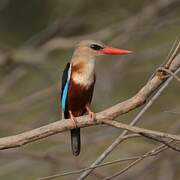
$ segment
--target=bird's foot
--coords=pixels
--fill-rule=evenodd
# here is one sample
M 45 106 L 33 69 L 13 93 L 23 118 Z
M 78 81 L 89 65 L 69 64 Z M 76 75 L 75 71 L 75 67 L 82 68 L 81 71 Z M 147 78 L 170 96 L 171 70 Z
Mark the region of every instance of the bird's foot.
M 76 117 L 71 113 L 73 112 L 69 111 L 70 117 L 70 118 L 72 121 L 74 125 L 74 128 L 77 128 L 77 122 Z
M 95 121 L 96 117 L 96 114 L 92 111 L 91 110 L 88 105 L 87 107 L 86 105 L 86 109 L 91 120 L 94 121 Z

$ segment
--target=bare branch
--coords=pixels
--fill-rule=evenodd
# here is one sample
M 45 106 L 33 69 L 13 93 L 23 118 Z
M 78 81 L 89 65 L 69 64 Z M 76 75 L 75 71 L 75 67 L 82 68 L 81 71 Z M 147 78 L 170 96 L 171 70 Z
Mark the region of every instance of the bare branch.
M 163 145 L 161 145 L 152 150 L 147 152 L 143 155 L 142 156 L 142 157 L 137 160 L 134 161 L 124 168 L 119 172 L 115 173 L 115 174 L 110 176 L 105 179 L 107 180 L 108 178 L 111 179 L 112 179 L 118 176 L 119 176 L 125 172 L 126 172 L 130 169 L 135 166 L 148 157 L 157 155 L 162 152 L 169 148 L 168 146 L 170 146 L 169 145 L 174 147 L 177 143 L 172 140 L 171 140 L 167 142 L 168 144 L 168 145 L 167 147 L 163 142 Z M 177 125 L 174 126 L 174 125 L 170 127 L 170 130 L 174 132 L 174 131 L 176 132 L 179 128 L 177 130 Z
M 59 177 L 71 175 L 75 174 L 79 174 L 89 169 L 93 169 L 91 168 L 93 167 L 87 167 L 89 168 L 78 169 L 80 170 L 71 171 L 63 173 L 53 175 L 40 178 L 38 178 L 38 180 L 42 180 L 51 179 Z M 94 167 L 93 168 L 97 168 L 107 166 L 114 164 L 115 164 L 128 161 L 135 160 L 141 157 L 139 156 L 133 156 L 135 157 L 123 158 L 116 160 L 108 162 L 98 165 Z M 122 141 L 126 140 L 127 139 L 136 137 L 140 137 L 140 135 L 134 134 L 129 134 L 131 135 L 127 135 L 123 137 Z
M 17 135 L 0 138 L 0 150 L 5 149 L 17 147 L 21 146 L 40 139 L 59 133 L 69 130 L 74 128 L 74 125 L 72 121 L 65 119 L 67 120 L 63 120 L 59 121 L 37 128 Z M 144 134 L 148 134 L 156 136 L 163 138 L 169 138 L 178 141 L 180 141 L 180 136 L 161 132 L 157 131 L 150 130 L 133 126 L 121 123 L 116 121 L 112 121 L 105 117 L 102 113 L 98 113 L 96 121 L 90 121 L 88 116 L 85 116 L 77 118 L 77 127 L 81 128 L 89 126 L 96 125 L 104 124 L 108 125 L 135 133 L 140 135 Z
M 79 117 L 77 126 L 80 127 L 84 127 L 94 125 L 101 124 L 106 121 L 105 120 L 109 119 L 113 120 L 114 119 L 120 115 L 128 112 L 138 107 L 143 104 L 152 93 L 162 84 L 167 80 L 160 75 L 162 74 L 156 73 L 156 75 L 149 81 L 147 83 L 136 95 L 129 99 L 125 101 L 115 105 L 99 113 L 97 113 L 97 117 L 96 122 L 91 122 L 87 116 Z M 71 123 L 71 121 L 66 120 L 62 120 L 39 128 L 16 135 L 2 138 L 0 140 L 0 149 L 4 149 L 16 147 L 44 138 L 73 128 L 73 123 Z M 180 54 L 174 58 L 174 59 L 169 68 L 172 72 L 176 71 L 176 72 L 180 70 Z M 179 136 L 165 134 L 160 132 L 159 136 L 165 137 L 169 137 L 176 140 L 180 140 Z M 124 129 L 130 130 L 132 129 L 128 129 L 127 125 L 123 125 L 117 124 L 118 127 Z M 140 130 L 134 129 L 134 132 L 136 133 L 145 132 Z M 155 131 L 151 131 L 148 133 L 152 133 L 154 132 L 156 136 L 157 135 Z
M 175 151 L 180 152 L 180 149 L 179 148 L 172 145 L 166 141 L 161 138 L 158 138 L 149 134 L 143 133 L 141 133 L 141 135 L 148 138 L 161 143 L 164 144 L 171 149 Z
M 159 96 L 172 80 L 174 78 L 172 77 L 171 77 L 167 79 L 167 80 L 157 92 L 150 100 L 145 106 L 137 115 L 130 124 L 131 125 L 135 125 L 138 121 L 140 118 L 144 113 L 152 104 Z M 94 163 L 92 163 L 91 167 L 100 163 L 111 153 L 113 149 L 117 147 L 121 141 L 121 139 L 128 131 L 126 131 L 126 130 L 122 132 L 108 148 L 98 157 Z M 172 62 L 172 63 L 169 68 L 171 69 L 175 69 L 180 66 L 180 54 L 176 56 L 176 57 Z M 93 170 L 94 169 L 90 169 L 83 173 L 79 178 L 79 180 L 81 180 L 88 176 Z M 157 72 L 156 71 L 150 79 L 149 82 L 151 82 L 154 77 L 157 76 Z M 174 62 L 175 59 L 179 59 L 176 65 Z M 167 60 L 169 63 L 169 59 L 173 57 L 171 55 Z M 174 51 L 178 50 L 177 49 L 176 46 Z M 175 72 L 178 73 L 180 69 Z M 172 54 L 174 54 L 173 51 Z M 166 63 L 163 64 L 166 65 Z M 178 63 L 179 65 L 177 65 Z
M 103 120 L 103 123 L 114 127 L 129 131 L 135 133 L 136 133 L 143 136 L 148 137 L 149 135 L 149 138 L 153 136 L 157 136 L 162 138 L 166 138 L 170 139 L 168 138 L 175 140 L 180 141 L 180 136 L 178 135 L 174 135 L 166 133 L 163 133 L 159 131 L 148 130 L 143 128 L 140 128 L 138 127 L 125 124 L 124 124 L 120 122 L 115 121 Z
M 147 152 L 138 159 L 129 164 L 129 165 L 121 170 L 121 171 L 114 174 L 103 179 L 106 180 L 110 180 L 114 178 L 119 176 L 125 172 L 126 172 L 131 168 L 133 167 L 140 162 L 150 156 L 154 156 L 166 150 L 167 149 L 169 148 L 165 145 L 162 145 L 158 146 L 158 147 Z
M 158 70 L 167 72 L 169 74 L 173 76 L 176 80 L 180 82 L 180 78 L 172 72 L 167 69 L 166 69 L 162 67 L 161 67 L 159 68 L 158 69 Z

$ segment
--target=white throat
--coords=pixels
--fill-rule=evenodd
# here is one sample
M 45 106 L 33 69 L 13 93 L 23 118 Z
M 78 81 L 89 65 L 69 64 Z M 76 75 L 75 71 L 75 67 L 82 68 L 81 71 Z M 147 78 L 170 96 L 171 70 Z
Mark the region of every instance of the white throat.
M 77 71 L 72 72 L 72 78 L 74 82 L 78 84 L 83 86 L 88 87 L 94 82 L 95 64 L 95 60 L 94 59 L 92 60 L 88 60 L 88 62 L 86 62 L 82 69 L 83 70 L 79 72 Z

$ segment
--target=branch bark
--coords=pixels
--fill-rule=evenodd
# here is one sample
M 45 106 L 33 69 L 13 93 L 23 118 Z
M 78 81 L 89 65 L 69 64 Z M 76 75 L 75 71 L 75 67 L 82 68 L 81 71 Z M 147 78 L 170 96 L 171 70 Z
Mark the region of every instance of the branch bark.
M 94 122 L 90 121 L 88 116 L 85 116 L 77 118 L 77 126 L 82 128 L 83 127 L 107 123 L 107 122 L 111 122 L 106 120 L 112 120 L 119 116 L 132 110 L 138 107 L 143 104 L 152 93 L 162 84 L 167 80 L 162 73 L 157 72 L 153 78 L 147 82 L 147 84 L 141 88 L 139 92 L 136 95 L 129 99 L 113 106 L 105 110 L 98 113 L 97 112 L 96 121 Z M 68 130 L 73 129 L 73 123 L 69 120 L 62 120 L 47 125 L 42 127 L 31 130 L 17 135 L 0 138 L 0 149 L 5 149 L 12 148 L 24 145 L 37 140 Z M 180 66 L 180 54 L 178 54 L 174 59 L 170 65 L 169 70 L 173 72 L 179 70 Z M 139 128 L 137 132 L 136 127 L 131 127 L 131 126 L 116 122 L 116 125 L 120 128 L 128 130 L 128 131 L 131 130 L 136 133 L 143 133 L 145 129 Z M 180 136 L 173 135 L 161 133 L 159 132 L 158 136 L 170 138 L 180 141 Z M 157 135 L 158 132 L 154 131 L 150 131 L 149 133 L 153 135 Z M 132 129 L 127 129 L 130 127 Z
M 69 119 L 70 120 L 65 119 L 67 120 L 63 120 L 52 123 L 26 132 L 16 135 L 0 138 L 0 150 L 5 149 L 17 147 L 21 146 L 40 139 L 59 133 L 75 128 L 73 122 Z M 136 134 L 143 136 L 143 134 L 147 134 L 152 135 L 157 137 L 166 138 L 178 141 L 180 141 L 180 135 L 175 135 L 167 133 L 156 131 L 150 130 L 129 125 L 115 121 L 110 120 L 102 115 L 102 113 L 98 113 L 96 121 L 91 121 L 88 116 L 85 116 L 77 118 L 77 127 L 82 128 L 89 126 L 96 125 L 104 124 L 112 126 L 120 129 L 127 130 Z
M 149 107 L 152 106 L 153 103 L 163 91 L 166 88 L 173 78 L 174 77 L 169 77 L 166 82 L 165 81 L 159 89 L 158 87 L 158 89 L 150 99 L 148 102 L 141 110 L 132 121 L 130 124 L 130 125 L 135 126 L 139 120 L 140 118 Z M 127 134 L 128 130 L 124 130 L 113 142 L 92 164 L 90 167 L 92 167 L 100 163 L 120 144 L 122 137 Z M 160 66 L 161 67 L 166 67 L 166 69 L 169 69 L 171 65 L 172 70 L 174 66 L 174 65 L 172 66 L 173 61 L 180 51 L 180 45 L 178 41 L 178 39 L 174 44 L 171 50 L 166 59 Z M 93 170 L 94 169 L 90 169 L 81 174 L 78 180 L 82 180 L 86 178 Z M 150 80 L 156 75 L 157 75 L 157 71 L 155 71 L 151 77 Z M 178 63 L 175 60 L 175 62 L 178 66 L 179 67 Z M 178 72 L 180 69 L 175 72 L 175 73 L 179 73 Z M 168 67 L 167 65 L 168 63 Z

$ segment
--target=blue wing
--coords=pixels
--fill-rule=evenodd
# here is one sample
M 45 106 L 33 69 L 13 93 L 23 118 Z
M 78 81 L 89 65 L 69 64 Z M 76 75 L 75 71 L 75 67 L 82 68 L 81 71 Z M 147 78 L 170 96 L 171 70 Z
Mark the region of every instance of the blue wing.
M 68 113 L 69 115 L 67 107 L 68 93 L 69 84 L 71 72 L 71 68 L 70 63 L 67 63 L 67 64 L 64 70 L 62 78 L 61 94 L 61 104 L 62 110 L 64 114 L 65 118 L 68 118 Z

